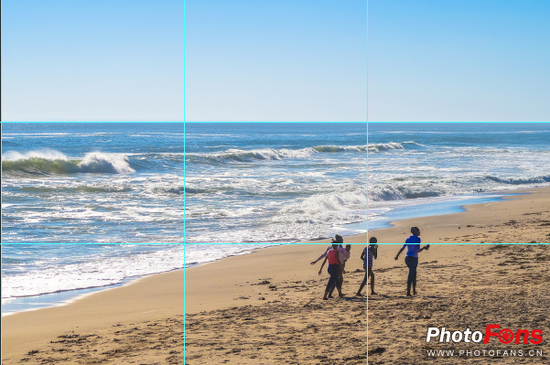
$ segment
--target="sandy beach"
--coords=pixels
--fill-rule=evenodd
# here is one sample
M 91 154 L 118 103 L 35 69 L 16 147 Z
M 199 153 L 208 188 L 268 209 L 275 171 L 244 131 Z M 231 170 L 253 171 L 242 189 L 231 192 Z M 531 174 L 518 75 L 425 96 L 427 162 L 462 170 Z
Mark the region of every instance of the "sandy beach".
M 147 276 L 125 286 L 106 290 L 78 299 L 67 305 L 19 313 L 3 317 L 2 322 L 2 364 L 17 364 L 22 362 L 26 364 L 128 364 L 132 363 L 149 364 L 181 364 L 183 360 L 183 269 L 172 272 Z
M 422 241 L 427 243 L 550 243 L 550 188 L 538 188 L 505 192 L 509 193 L 520 193 L 521 195 L 506 197 L 503 201 L 465 206 L 466 212 L 444 215 L 423 217 L 392 222 L 393 227 L 371 231 L 369 235 L 377 237 L 378 242 L 389 243 L 402 243 L 410 234 L 410 228 L 415 226 L 420 228 Z
M 309 264 L 326 250 L 327 245 L 283 245 L 262 249 L 252 254 L 230 257 L 213 263 L 192 268 L 186 270 L 186 365 L 211 364 L 365 364 L 367 348 L 366 327 L 366 298 L 354 296 L 364 276 L 360 254 L 365 245 L 352 245 L 351 256 L 347 264 L 343 288 L 345 298 L 323 301 L 322 297 L 328 280 L 326 265 L 319 277 L 320 262 L 313 266 Z
M 381 245 L 374 266 L 377 295 L 369 296 L 368 311 L 369 364 L 413 364 L 506 363 L 540 364 L 549 362 L 550 347 L 547 334 L 550 329 L 548 310 L 550 303 L 550 246 L 544 245 L 432 245 L 428 251 L 420 252 L 419 256 L 417 296 L 406 297 L 406 283 L 408 270 L 401 255 L 398 262 L 393 259 L 401 246 L 395 245 Z M 489 344 L 442 343 L 426 342 L 427 328 L 431 326 L 463 331 L 467 328 L 484 332 L 487 324 L 501 324 L 501 328 L 534 330 L 541 329 L 544 334 L 541 345 L 501 344 L 494 336 Z M 429 358 L 425 352 L 431 349 L 478 350 L 489 349 L 521 349 L 525 352 L 531 349 L 543 351 L 544 357 L 514 357 L 500 356 L 496 358 L 468 357 L 450 357 Z

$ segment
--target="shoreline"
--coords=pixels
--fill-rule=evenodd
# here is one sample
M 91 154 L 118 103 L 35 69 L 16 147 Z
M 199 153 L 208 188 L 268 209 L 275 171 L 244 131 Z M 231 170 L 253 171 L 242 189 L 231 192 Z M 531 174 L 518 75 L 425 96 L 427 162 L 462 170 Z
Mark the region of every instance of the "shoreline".
M 155 353 L 162 354 L 164 361 L 169 358 L 170 350 L 175 357 L 167 363 L 181 363 L 183 356 L 183 344 L 176 341 L 164 344 L 161 337 L 169 333 L 172 339 L 183 335 L 184 270 L 180 269 L 168 272 L 144 276 L 122 286 L 87 294 L 83 297 L 61 306 L 51 307 L 16 313 L 2 317 L 2 364 L 9 364 L 32 361 L 40 363 L 39 359 L 56 359 L 55 363 L 63 363 L 72 364 L 75 357 L 84 357 L 89 360 L 96 359 L 100 362 L 119 357 L 121 347 L 131 349 L 143 359 L 157 359 L 154 351 L 135 341 L 136 334 L 147 329 L 149 334 L 148 340 L 161 345 Z M 74 343 L 86 345 L 86 349 L 73 347 Z M 77 340 L 59 340 L 59 338 L 77 338 Z M 156 328 L 148 327 L 154 325 L 165 332 L 159 332 Z M 73 358 L 66 356 L 73 352 Z M 107 353 L 109 349 L 113 349 L 113 353 Z
M 464 212 L 404 219 L 390 222 L 393 227 L 376 229 L 369 232 L 369 236 L 376 236 L 380 243 L 402 243 L 410 234 L 410 227 L 416 226 L 420 228 L 422 242 L 427 243 L 543 243 L 550 242 L 550 225 L 546 224 L 550 219 L 550 187 L 538 187 L 540 188 L 508 190 L 504 193 L 518 195 L 503 196 L 501 200 L 494 202 L 467 205 L 463 205 Z
M 88 296 L 108 290 L 125 286 L 135 282 L 141 278 L 136 278 L 125 283 L 114 284 L 109 286 L 79 289 L 71 290 L 55 293 L 48 293 L 39 295 L 14 298 L 14 301 L 21 300 L 28 298 L 34 298 L 38 299 L 47 296 L 63 296 L 65 293 L 71 297 L 58 302 L 54 301 L 49 304 L 41 303 L 44 305 L 36 308 L 29 308 L 11 312 L 2 313 L 2 318 L 17 314 L 44 309 L 66 306 Z M 91 291 L 87 293 L 69 295 L 72 292 L 79 292 L 82 291 Z M 8 303 L 3 305 L 4 307 L 12 303 Z M 157 275 L 155 274 L 150 274 L 143 277 L 151 275 Z
M 346 236 L 342 236 L 344 241 L 343 244 L 366 244 L 367 240 L 368 232 Z M 295 243 L 298 244 L 302 244 L 306 243 L 311 244 L 317 244 L 332 243 L 332 239 L 330 238 L 328 239 L 314 240 L 305 242 Z
M 182 270 L 184 269 L 182 268 L 162 272 L 128 277 L 124 279 L 119 283 L 96 287 L 83 288 L 35 295 L 16 297 L 13 298 L 13 302 L 22 301 L 33 298 L 37 300 L 40 299 L 40 303 L 37 305 L 43 305 L 35 308 L 30 304 L 19 304 L 20 306 L 24 306 L 26 309 L 2 313 L 0 317 L 4 318 L 15 314 L 44 309 L 66 306 L 91 295 L 114 289 L 121 288 L 139 281 L 147 277 Z M 49 301 L 43 302 L 44 297 L 67 297 L 63 299 L 56 300 L 53 298 Z M 13 305 L 11 302 L 2 305 L 2 307 L 9 307 Z
M 495 192 L 461 195 L 457 195 L 438 197 L 431 197 L 409 200 L 414 203 L 418 202 L 418 204 L 410 205 L 398 206 L 380 215 L 381 219 L 372 219 L 369 225 L 371 231 L 380 229 L 391 228 L 394 222 L 402 220 L 459 213 L 466 212 L 465 206 L 490 203 L 503 201 L 507 197 L 519 194 L 520 193 L 512 193 L 496 191 Z M 371 208 L 375 211 L 382 210 L 386 208 Z M 425 199 L 431 200 L 428 203 Z

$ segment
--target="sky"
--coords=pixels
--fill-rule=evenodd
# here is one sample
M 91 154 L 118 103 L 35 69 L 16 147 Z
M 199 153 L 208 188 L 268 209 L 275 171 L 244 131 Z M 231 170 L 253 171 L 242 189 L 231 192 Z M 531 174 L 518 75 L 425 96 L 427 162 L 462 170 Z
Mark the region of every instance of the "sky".
M 2 121 L 182 121 L 184 117 L 184 0 L 164 0 L 160 1 L 138 0 L 2 0 L 2 38 Z
M 452 1 L 430 0 L 394 0 L 369 1 L 368 97 L 368 121 L 550 121 L 550 29 L 550 2 L 527 0 L 470 0 Z
M 367 79 L 367 1 L 286 0 L 270 1 L 246 0 L 206 0 L 185 2 L 185 41 L 184 36 L 184 1 L 106 0 L 3 0 L 2 5 L 2 121 L 204 121 L 331 121 L 492 121 L 550 121 L 550 21 L 550 2 L 534 0 L 473 0 L 451 1 L 429 0 L 380 0 L 368 2 L 368 84 Z
M 203 0 L 186 2 L 186 92 L 185 97 L 186 121 L 367 121 L 367 2 L 363 0 L 329 1 L 325 0 L 285 0 L 269 1 L 247 0 Z

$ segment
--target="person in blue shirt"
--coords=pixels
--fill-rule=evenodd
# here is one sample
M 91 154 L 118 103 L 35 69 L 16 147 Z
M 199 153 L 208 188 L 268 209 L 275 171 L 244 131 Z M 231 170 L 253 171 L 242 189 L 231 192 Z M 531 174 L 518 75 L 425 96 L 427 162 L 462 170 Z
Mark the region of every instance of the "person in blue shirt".
M 421 240 L 419 236 L 421 231 L 416 227 L 412 227 L 411 230 L 412 235 L 406 239 L 405 244 L 396 255 L 395 260 L 398 260 L 400 254 L 407 248 L 405 262 L 409 269 L 407 284 L 407 296 L 411 296 L 411 285 L 413 290 L 413 295 L 417 295 L 416 288 L 417 269 L 418 261 L 418 253 L 424 250 L 428 250 L 430 245 L 427 245 L 420 249 Z

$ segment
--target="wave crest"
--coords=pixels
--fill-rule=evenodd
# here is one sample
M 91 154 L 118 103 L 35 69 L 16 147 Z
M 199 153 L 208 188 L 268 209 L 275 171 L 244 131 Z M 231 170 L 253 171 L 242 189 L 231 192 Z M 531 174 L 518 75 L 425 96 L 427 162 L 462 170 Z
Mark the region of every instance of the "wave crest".
M 74 173 L 102 173 L 127 174 L 136 171 L 130 167 L 128 159 L 125 155 L 96 152 L 89 153 L 81 160 L 70 160 L 61 152 L 53 150 L 42 150 L 40 151 L 30 151 L 25 153 L 21 153 L 14 151 L 8 151 L 2 157 L 2 168 L 3 174 L 12 175 L 52 175 Z
M 225 151 L 212 153 L 187 153 L 186 155 L 191 161 L 196 162 L 206 161 L 207 162 L 237 162 L 268 161 L 288 159 L 299 158 L 307 158 L 312 155 L 318 153 L 356 152 L 365 152 L 368 146 L 348 146 L 320 145 L 322 146 L 309 147 L 295 150 L 287 149 L 257 149 L 253 150 L 231 149 Z
M 314 150 L 318 152 L 332 153 L 337 152 L 350 152 L 348 151 L 357 152 L 363 152 L 367 150 L 367 146 L 341 146 L 328 145 L 324 146 L 319 146 L 313 147 Z
M 404 150 L 406 145 L 417 146 L 423 147 L 421 146 L 424 146 L 420 144 L 413 141 L 406 141 L 401 143 L 397 142 L 391 142 L 385 143 L 369 144 L 368 147 L 368 152 L 379 152 L 383 151 L 400 150 Z
M 494 176 L 489 175 L 485 177 L 489 180 L 499 183 L 513 185 L 532 184 L 536 184 L 550 182 L 550 175 L 544 176 L 530 177 L 520 178 L 522 177 L 516 178 L 501 178 Z

